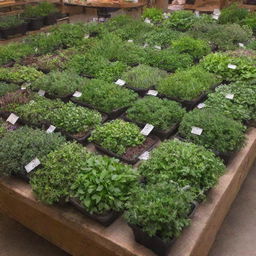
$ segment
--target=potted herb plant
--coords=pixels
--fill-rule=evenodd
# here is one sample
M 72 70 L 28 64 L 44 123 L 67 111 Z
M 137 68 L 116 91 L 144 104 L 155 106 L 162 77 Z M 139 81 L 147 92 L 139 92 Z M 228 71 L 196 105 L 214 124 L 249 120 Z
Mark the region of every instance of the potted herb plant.
M 32 6 L 34 5 L 27 5 L 25 8 L 24 13 L 23 11 L 23 16 L 28 23 L 28 29 L 31 30 L 37 30 L 41 29 L 44 25 L 44 13 L 41 13 L 41 9 L 37 7 L 39 6 L 38 5 Z
M 57 14 L 58 10 L 53 3 L 47 2 L 40 2 L 37 7 L 40 9 L 40 13 L 44 16 L 44 25 L 52 25 L 56 23 L 57 18 Z

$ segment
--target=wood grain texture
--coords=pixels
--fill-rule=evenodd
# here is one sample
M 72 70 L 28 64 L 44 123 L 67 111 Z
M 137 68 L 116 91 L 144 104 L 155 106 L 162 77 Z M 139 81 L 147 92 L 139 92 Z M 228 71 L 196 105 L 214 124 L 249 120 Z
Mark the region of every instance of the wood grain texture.
M 70 206 L 68 205 L 60 207 L 51 206 L 47 206 L 37 201 L 32 192 L 30 186 L 19 180 L 12 177 L 5 177 L 0 179 L 0 210 L 5 214 L 9 216 L 74 256 L 146 256 L 151 256 L 155 255 L 151 251 L 136 243 L 131 230 L 127 225 L 121 217 L 109 227 L 105 228 L 82 215 Z M 227 172 L 221 177 L 217 186 L 209 192 L 207 200 L 199 206 L 194 215 L 190 227 L 184 230 L 181 236 L 172 247 L 169 256 L 206 256 L 214 240 L 216 234 L 233 201 L 254 161 L 256 154 L 256 129 L 251 129 L 247 135 L 247 144 L 236 156 L 227 168 Z

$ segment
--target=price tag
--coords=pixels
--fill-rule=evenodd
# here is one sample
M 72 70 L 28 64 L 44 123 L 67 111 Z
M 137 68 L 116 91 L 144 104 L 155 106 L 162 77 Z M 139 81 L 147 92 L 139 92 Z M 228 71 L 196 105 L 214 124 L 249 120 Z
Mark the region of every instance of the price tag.
M 143 129 L 142 129 L 140 133 L 144 135 L 144 136 L 148 136 L 150 133 L 154 128 L 154 126 L 150 124 L 146 124 Z
M 228 64 L 228 68 L 231 69 L 236 69 L 237 67 L 237 66 L 232 64 Z
M 38 92 L 39 97 L 40 96 L 44 96 L 45 95 L 45 91 L 40 89 Z
M 151 20 L 147 18 L 143 21 L 146 23 L 151 24 Z
M 244 48 L 245 48 L 245 45 L 242 43 L 238 43 L 239 47 Z
M 232 99 L 234 98 L 234 94 L 229 93 L 225 95 L 225 98 L 233 100 Z
M 78 98 L 82 96 L 82 93 L 78 91 L 75 91 L 73 95 L 73 97 L 74 97 Z
M 133 40 L 131 39 L 128 40 L 129 43 L 133 43 Z
M 196 17 L 200 17 L 200 13 L 197 9 L 195 12 L 195 15 Z
M 84 37 L 86 39 L 87 39 L 91 36 L 89 34 L 85 34 Z
M 19 118 L 18 116 L 12 113 L 11 113 L 7 119 L 6 121 L 14 125 L 17 121 Z
M 147 95 L 157 96 L 158 95 L 158 91 L 154 90 L 149 90 L 147 93 Z
M 55 126 L 51 125 L 50 125 L 48 129 L 47 128 L 46 133 L 53 133 L 56 128 Z
M 191 130 L 191 133 L 197 135 L 201 136 L 200 135 L 202 134 L 203 130 L 202 128 L 196 127 L 193 126 Z
M 155 45 L 154 48 L 160 50 L 161 50 L 161 46 L 159 46 Z
M 205 103 L 201 103 L 197 105 L 197 108 L 200 109 L 204 108 L 206 106 Z
M 117 85 L 121 86 L 125 85 L 126 82 L 123 80 L 119 79 L 114 83 Z
M 40 161 L 38 158 L 34 158 L 36 159 L 33 159 L 30 163 L 25 166 L 26 172 L 29 173 L 42 163 Z
M 148 160 L 150 156 L 150 152 L 148 151 L 146 151 L 138 157 L 140 160 Z
M 148 47 L 149 46 L 148 43 L 145 43 L 143 47 L 144 48 Z

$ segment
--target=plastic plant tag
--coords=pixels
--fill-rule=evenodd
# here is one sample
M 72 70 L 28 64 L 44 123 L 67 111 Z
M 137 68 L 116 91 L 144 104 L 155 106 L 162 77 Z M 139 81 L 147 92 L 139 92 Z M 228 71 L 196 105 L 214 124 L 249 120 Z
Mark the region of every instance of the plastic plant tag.
M 29 173 L 42 163 L 40 161 L 38 158 L 34 158 L 31 162 L 26 165 L 25 168 L 26 172 Z
M 151 24 L 151 20 L 147 18 L 143 21 L 146 23 Z
M 138 158 L 140 159 L 138 160 L 148 160 L 150 156 L 150 152 L 149 151 L 145 151 L 145 152 L 141 154 Z
M 14 125 L 17 121 L 19 118 L 18 116 L 12 113 L 11 113 L 7 119 L 6 121 Z
M 46 33 L 47 38 L 49 36 L 50 36 L 51 33 L 47 32 L 49 33 Z
M 87 39 L 91 36 L 89 34 L 85 34 L 84 37 L 86 39 Z
M 228 68 L 231 69 L 236 69 L 238 67 L 236 65 L 232 64 L 228 64 Z
M 219 19 L 219 15 L 217 15 L 213 14 L 212 17 L 213 19 L 218 20 Z
M 149 90 L 147 93 L 147 95 L 157 96 L 158 92 L 159 91 L 153 90 Z
M 39 52 L 38 51 L 38 48 L 35 48 L 35 53 Z
M 97 17 L 93 17 L 92 21 L 95 22 L 99 21 L 98 20 L 98 18 Z
M 161 50 L 161 46 L 159 46 L 155 45 L 154 48 L 160 50 Z
M 48 129 L 47 128 L 46 133 L 53 133 L 56 128 L 55 126 L 51 125 L 50 125 Z
M 244 48 L 245 48 L 245 45 L 242 43 L 238 43 L 239 47 Z
M 221 13 L 220 9 L 216 8 L 218 9 L 214 9 L 213 12 L 214 15 L 220 15 Z
M 167 13 L 163 13 L 163 15 L 164 19 L 168 19 L 169 17 L 169 15 Z
M 29 85 L 30 87 L 31 83 L 24 83 L 23 85 L 22 83 L 21 90 L 26 90 Z
M 201 103 L 197 105 L 197 108 L 200 109 L 204 108 L 206 106 L 205 103 Z
M 45 91 L 40 89 L 38 92 L 39 97 L 40 96 L 44 96 L 45 95 Z
M 145 43 L 143 47 L 144 48 L 148 47 L 149 46 L 148 43 Z
M 154 128 L 154 126 L 150 124 L 146 124 L 143 129 L 142 129 L 140 133 L 144 135 L 144 136 L 148 136 L 150 133 Z
M 201 136 L 200 135 L 202 134 L 203 130 L 202 128 L 196 127 L 193 126 L 191 130 L 191 133 L 197 135 Z
M 200 13 L 197 9 L 195 12 L 195 16 L 198 17 L 200 16 Z
M 117 85 L 121 86 L 125 85 L 126 82 L 124 80 L 120 79 L 119 79 L 114 83 Z
M 232 99 L 234 98 L 234 94 L 229 93 L 225 95 L 225 98 L 233 100 Z
M 128 40 L 129 43 L 133 43 L 133 40 L 131 39 Z
M 82 96 L 82 93 L 78 91 L 75 91 L 73 95 L 73 97 L 74 97 L 78 98 Z

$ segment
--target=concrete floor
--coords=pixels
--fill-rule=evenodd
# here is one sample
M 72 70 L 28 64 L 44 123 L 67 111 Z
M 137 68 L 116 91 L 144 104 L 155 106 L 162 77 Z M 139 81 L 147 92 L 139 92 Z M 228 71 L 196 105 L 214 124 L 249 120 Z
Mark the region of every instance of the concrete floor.
M 238 196 L 233 204 L 231 209 L 223 224 L 210 253 L 209 256 L 256 256 L 256 242 L 255 244 L 256 229 L 256 163 L 248 176 Z M 16 222 L 4 216 L 0 215 L 0 256 L 67 256 L 69 255 Z

